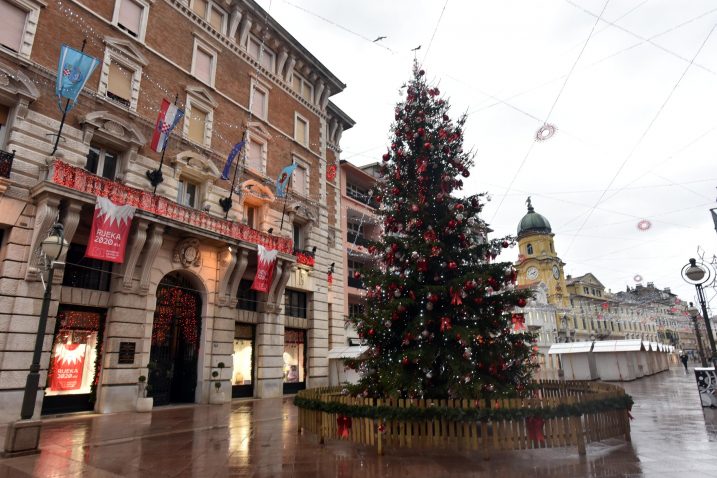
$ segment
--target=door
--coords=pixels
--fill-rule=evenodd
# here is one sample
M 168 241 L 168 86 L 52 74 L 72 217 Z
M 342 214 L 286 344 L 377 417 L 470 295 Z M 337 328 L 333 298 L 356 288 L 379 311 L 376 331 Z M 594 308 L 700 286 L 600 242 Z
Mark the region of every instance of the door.
M 195 393 L 197 382 L 197 366 L 199 343 L 201 328 L 201 297 L 188 281 L 178 274 L 169 274 L 161 281 L 157 293 L 157 304 L 155 312 L 152 332 L 149 368 L 148 395 L 154 397 L 154 406 L 172 403 L 191 403 L 195 401 Z

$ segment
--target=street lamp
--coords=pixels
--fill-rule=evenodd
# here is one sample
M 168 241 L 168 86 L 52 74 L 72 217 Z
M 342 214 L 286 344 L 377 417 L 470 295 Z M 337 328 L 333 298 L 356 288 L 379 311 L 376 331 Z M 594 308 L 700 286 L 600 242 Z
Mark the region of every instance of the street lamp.
M 51 298 L 55 264 L 69 244 L 64 240 L 64 229 L 62 223 L 56 223 L 52 226 L 48 237 L 43 240 L 40 245 L 48 272 L 48 280 L 44 287 L 44 292 L 30 371 L 27 377 L 21 410 L 21 420 L 8 424 L 2 456 L 7 457 L 17 456 L 37 452 L 41 426 L 41 421 L 32 419 L 34 413 L 40 378 L 40 363 L 47 324 L 48 315 Z
M 698 350 L 701 361 L 702 367 L 707 367 L 707 363 L 704 352 L 703 347 L 702 340 L 698 325 L 697 318 L 699 315 L 699 310 L 690 301 L 689 306 L 690 306 L 687 311 L 691 318 L 693 323 Z
M 711 282 L 714 278 L 714 273 L 711 267 L 707 266 L 700 262 L 699 265 L 694 258 L 690 258 L 688 263 L 682 269 L 682 276 L 685 281 L 695 286 L 697 293 L 697 297 L 702 310 L 703 319 L 705 323 L 708 337 L 711 349 L 711 359 L 716 369 L 717 367 L 717 350 L 715 346 L 715 342 L 706 306 L 706 302 L 702 286 Z
M 68 245 L 64 238 L 64 229 L 62 223 L 55 223 L 52 227 L 49 235 L 41 242 L 41 248 L 46 260 L 49 260 L 49 270 L 47 283 L 45 287 L 38 326 L 30 371 L 27 377 L 21 411 L 21 419 L 26 420 L 32 418 L 34 412 L 40 377 L 40 363 L 47 322 L 49 307 L 51 300 L 52 287 L 54 274 L 54 265 Z

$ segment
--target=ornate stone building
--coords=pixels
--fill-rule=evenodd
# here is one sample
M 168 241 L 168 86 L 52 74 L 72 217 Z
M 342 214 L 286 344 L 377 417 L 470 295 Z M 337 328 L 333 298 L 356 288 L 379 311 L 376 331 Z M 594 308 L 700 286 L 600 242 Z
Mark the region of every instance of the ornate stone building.
M 253 0 L 0 0 L 4 24 L 0 38 L 0 219 L 0 423 L 17 419 L 40 315 L 45 265 L 39 246 L 56 220 L 62 223 L 69 246 L 57 266 L 41 364 L 43 390 L 37 395 L 36 414 L 91 409 L 102 413 L 135 409 L 138 377 L 146 376 L 154 404 L 210 401 L 210 395 L 270 397 L 328 383 L 329 330 L 342 343 L 344 304 L 331 305 L 326 270 L 335 262 L 337 281 L 343 280 L 344 241 L 341 236 L 339 184 L 336 173 L 342 132 L 355 123 L 328 99 L 346 86 Z M 97 197 L 137 206 L 123 264 L 84 257 Z M 68 116 L 56 154 L 51 154 L 61 115 L 53 88 L 62 42 L 101 60 Z M 145 173 L 158 168 L 161 158 L 148 145 L 163 97 L 183 108 L 186 115 L 171 135 L 163 161 L 163 181 L 154 192 Z M 279 251 L 269 293 L 251 291 L 259 245 Z M 230 149 L 245 137 L 235 190 L 219 175 Z M 287 199 L 275 198 L 273 183 L 283 168 L 296 163 Z M 220 199 L 233 198 L 227 212 L 220 205 Z

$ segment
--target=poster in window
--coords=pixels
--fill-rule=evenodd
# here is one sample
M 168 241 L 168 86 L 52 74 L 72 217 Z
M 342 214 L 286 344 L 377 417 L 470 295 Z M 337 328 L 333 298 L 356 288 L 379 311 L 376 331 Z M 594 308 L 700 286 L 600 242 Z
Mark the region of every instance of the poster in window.
M 81 388 L 82 384 L 86 347 L 84 344 L 72 343 L 67 344 L 57 344 L 53 360 L 50 389 L 54 391 L 64 391 L 77 390 Z

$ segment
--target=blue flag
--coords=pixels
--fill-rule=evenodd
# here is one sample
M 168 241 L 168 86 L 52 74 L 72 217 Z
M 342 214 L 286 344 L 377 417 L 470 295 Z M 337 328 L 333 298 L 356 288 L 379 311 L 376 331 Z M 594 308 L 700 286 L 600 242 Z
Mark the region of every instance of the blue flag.
M 65 111 L 60 102 L 63 97 L 69 99 L 68 111 L 73 107 L 82 89 L 94 70 L 101 63 L 98 59 L 76 50 L 66 45 L 62 45 L 57 74 L 56 85 L 56 93 L 61 111 Z
M 287 190 L 289 181 L 293 172 L 297 166 L 297 164 L 291 164 L 283 169 L 277 179 L 276 184 L 276 197 L 285 197 Z
M 241 150 L 245 143 L 245 140 L 243 140 L 236 144 L 233 148 L 229 154 L 222 173 L 220 178 L 225 180 L 229 179 L 229 174 L 232 164 L 234 160 Z

